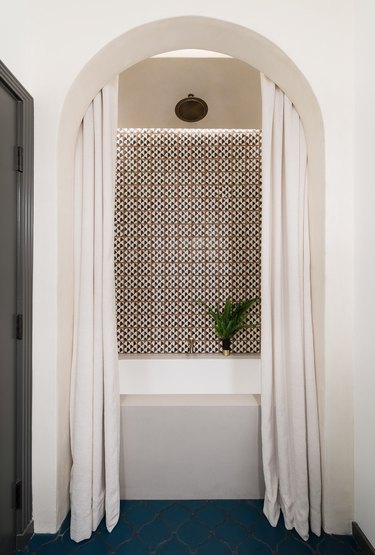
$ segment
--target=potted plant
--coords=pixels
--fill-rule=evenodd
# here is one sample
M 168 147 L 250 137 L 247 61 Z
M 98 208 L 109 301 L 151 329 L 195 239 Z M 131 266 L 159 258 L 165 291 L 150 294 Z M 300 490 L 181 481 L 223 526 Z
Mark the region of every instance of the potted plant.
M 255 327 L 255 324 L 247 324 L 246 321 L 250 308 L 260 299 L 256 298 L 252 298 L 234 303 L 230 297 L 228 297 L 222 310 L 218 307 L 211 307 L 201 300 L 195 301 L 206 308 L 208 313 L 212 318 L 214 322 L 214 329 L 216 334 L 222 341 L 223 354 L 227 357 L 230 353 L 231 338 L 239 331 L 243 329 Z

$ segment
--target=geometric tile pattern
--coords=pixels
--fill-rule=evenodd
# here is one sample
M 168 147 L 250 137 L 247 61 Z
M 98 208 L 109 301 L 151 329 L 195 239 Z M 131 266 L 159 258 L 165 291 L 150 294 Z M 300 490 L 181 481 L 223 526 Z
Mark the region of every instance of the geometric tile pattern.
M 304 542 L 295 532 L 286 530 L 281 516 L 276 528 L 271 527 L 262 512 L 263 500 L 195 500 L 193 501 L 122 501 L 120 518 L 119 522 L 112 532 L 108 534 L 103 521 L 90 539 L 77 544 L 70 539 L 69 517 L 64 522 L 58 534 L 52 535 L 41 534 L 33 536 L 23 553 L 30 555 L 203 555 L 360 555 L 361 551 L 352 536 L 342 536 L 323 534 L 319 537 L 311 534 L 308 542 Z
M 119 129 L 117 137 L 117 161 L 115 207 L 115 269 L 118 347 L 120 353 L 187 353 L 189 338 L 194 338 L 194 351 L 198 353 L 213 353 L 221 351 L 221 346 L 213 331 L 212 322 L 202 307 L 195 304 L 194 300 L 203 299 L 210 304 L 223 303 L 229 295 L 235 300 L 260 295 L 261 225 L 261 130 L 124 129 Z M 260 302 L 251 311 L 249 320 L 259 326 L 238 332 L 232 342 L 233 353 L 258 353 L 260 349 Z

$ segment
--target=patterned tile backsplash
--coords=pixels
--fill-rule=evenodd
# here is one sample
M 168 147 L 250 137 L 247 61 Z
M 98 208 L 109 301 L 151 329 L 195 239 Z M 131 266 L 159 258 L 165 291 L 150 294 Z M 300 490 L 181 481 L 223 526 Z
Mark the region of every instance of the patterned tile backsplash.
M 117 139 L 117 169 L 115 203 L 115 268 L 118 348 L 120 354 L 151 353 L 187 353 L 189 338 L 194 338 L 194 351 L 199 354 L 220 352 L 220 342 L 214 334 L 211 321 L 203 308 L 194 302 L 198 299 L 203 299 L 210 304 L 223 303 L 229 295 L 235 300 L 260 295 L 261 229 L 261 130 L 119 129 Z M 238 332 L 232 343 L 233 353 L 258 353 L 260 349 L 260 326 Z M 260 325 L 260 304 L 251 310 L 249 321 Z

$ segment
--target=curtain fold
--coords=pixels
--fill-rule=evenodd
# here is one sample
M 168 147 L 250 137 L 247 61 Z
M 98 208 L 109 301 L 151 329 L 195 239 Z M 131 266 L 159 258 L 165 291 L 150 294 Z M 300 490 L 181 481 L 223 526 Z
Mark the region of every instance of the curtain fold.
M 261 74 L 262 100 L 262 280 L 261 290 L 262 304 L 261 356 L 262 378 L 262 445 L 264 476 L 266 486 L 264 512 L 272 526 L 276 526 L 282 510 L 286 528 L 294 528 L 303 539 L 308 539 L 309 529 L 319 536 L 321 531 L 321 464 L 311 308 L 310 264 L 307 187 L 307 152 L 303 128 L 298 113 L 285 94 L 269 79 Z
M 119 479 L 119 466 L 120 418 L 114 282 L 113 223 L 118 90 L 117 78 L 102 89 L 91 103 L 81 124 L 76 146 L 74 196 L 74 328 L 71 385 L 70 416 L 72 463 L 70 490 L 71 498 L 71 538 L 77 542 L 89 538 L 102 519 L 105 512 L 107 529 L 111 531 L 118 521 L 120 500 Z

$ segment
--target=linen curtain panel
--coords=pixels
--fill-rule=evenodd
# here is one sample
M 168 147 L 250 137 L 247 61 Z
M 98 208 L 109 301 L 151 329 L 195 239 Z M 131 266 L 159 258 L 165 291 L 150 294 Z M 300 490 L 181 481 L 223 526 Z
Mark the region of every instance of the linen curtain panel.
M 114 284 L 113 226 L 118 84 L 117 79 L 103 87 L 90 105 L 80 127 L 76 148 L 74 196 L 74 330 L 71 387 L 70 415 L 72 463 L 70 490 L 71 496 L 71 538 L 77 542 L 89 538 L 106 513 L 106 528 L 111 531 L 118 521 L 120 500 L 119 481 L 119 422 L 120 418 Z
M 266 490 L 263 510 L 272 526 L 276 526 L 282 510 L 287 530 L 294 528 L 303 539 L 308 539 L 309 529 L 319 536 L 321 531 L 321 467 L 310 289 L 310 264 L 307 192 L 307 152 L 303 128 L 298 113 L 286 95 L 269 79 L 261 74 L 262 106 L 262 281 L 261 290 L 262 304 L 261 355 L 262 377 L 262 440 L 263 462 Z

